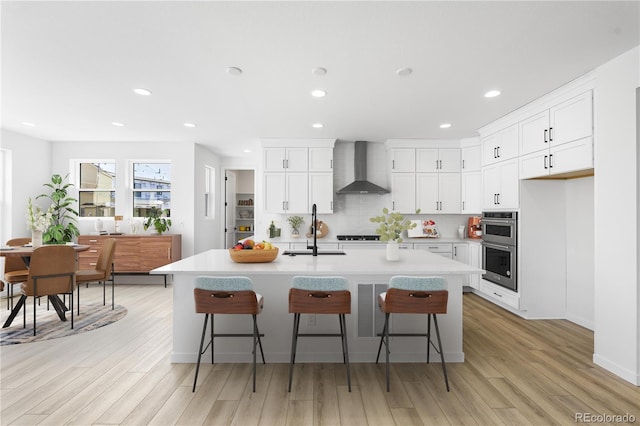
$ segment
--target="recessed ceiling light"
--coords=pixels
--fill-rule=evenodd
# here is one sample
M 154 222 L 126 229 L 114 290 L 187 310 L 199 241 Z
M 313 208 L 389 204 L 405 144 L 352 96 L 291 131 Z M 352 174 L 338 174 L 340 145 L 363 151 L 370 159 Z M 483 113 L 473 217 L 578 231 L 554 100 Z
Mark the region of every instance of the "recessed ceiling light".
M 183 125 L 186 127 L 193 128 L 197 127 L 196 124 L 187 122 L 186 121 Z
M 311 125 L 313 126 L 311 127 L 318 129 L 322 128 L 325 126 L 321 123 L 315 123 Z
M 149 96 L 153 93 L 150 90 L 142 88 L 135 88 L 137 89 L 133 89 L 133 92 L 139 95 L 144 96 Z
M 502 93 L 498 90 L 490 90 L 484 94 L 484 97 L 489 98 L 491 98 L 499 96 Z
M 246 153 L 250 153 L 253 152 L 249 149 L 244 149 L 243 152 Z
M 35 127 L 35 124 L 30 122 L 22 122 L 21 124 L 25 126 L 34 127 Z
M 408 67 L 403 67 L 405 68 L 401 68 L 396 71 L 397 75 L 401 76 L 405 76 L 410 75 L 413 71 L 412 69 Z
M 124 125 L 123 123 L 119 122 L 112 122 L 111 124 L 114 126 L 119 127 L 123 127 Z
M 241 68 L 237 67 L 227 67 L 226 72 L 231 75 L 239 75 L 243 72 Z
M 322 97 L 326 96 L 327 92 L 323 90 L 319 89 L 311 91 L 311 95 L 314 97 Z
M 439 127 L 443 129 L 450 128 L 451 126 L 451 124 L 449 123 L 441 123 Z
M 323 67 L 317 67 L 311 70 L 314 75 L 321 76 L 325 75 L 327 73 L 327 69 Z

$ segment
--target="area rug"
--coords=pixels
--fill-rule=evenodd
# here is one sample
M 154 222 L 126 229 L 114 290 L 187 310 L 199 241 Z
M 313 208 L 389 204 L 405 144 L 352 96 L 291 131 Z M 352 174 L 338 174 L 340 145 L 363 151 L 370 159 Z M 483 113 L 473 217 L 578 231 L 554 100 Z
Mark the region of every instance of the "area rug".
M 47 311 L 45 302 L 38 308 L 37 317 L 37 335 L 33 337 L 33 305 L 28 306 L 26 328 L 23 328 L 23 315 L 21 310 L 9 328 L 0 328 L 0 346 L 34 342 L 74 335 L 97 329 L 113 323 L 125 317 L 128 311 L 125 307 L 118 305 L 112 310 L 111 305 L 93 304 L 81 305 L 81 316 L 74 312 L 74 329 L 71 329 L 70 318 L 70 313 L 66 312 L 67 321 L 61 321 L 53 308 Z

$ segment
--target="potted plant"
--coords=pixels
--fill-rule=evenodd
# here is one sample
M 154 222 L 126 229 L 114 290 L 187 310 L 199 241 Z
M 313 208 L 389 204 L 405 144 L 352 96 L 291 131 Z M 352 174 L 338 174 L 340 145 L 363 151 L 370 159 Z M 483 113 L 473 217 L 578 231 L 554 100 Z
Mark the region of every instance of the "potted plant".
M 50 208 L 52 211 L 52 216 L 51 223 L 48 228 L 43 234 L 43 242 L 46 244 L 62 244 L 73 241 L 71 240 L 80 234 L 79 230 L 76 225 L 78 212 L 72 207 L 78 200 L 68 195 L 68 189 L 74 185 L 67 182 L 68 174 L 63 179 L 58 173 L 51 176 L 51 183 L 47 183 L 43 185 L 51 189 L 51 193 L 40 194 L 35 198 L 48 198 L 52 203 Z
M 158 208 L 154 206 L 150 210 L 143 224 L 144 231 L 153 226 L 156 232 L 161 235 L 164 232 L 168 231 L 172 224 L 171 219 L 163 216 L 169 214 L 169 209 L 164 209 Z
M 32 232 L 31 243 L 34 248 L 41 246 L 43 241 L 43 233 L 46 232 L 51 224 L 53 217 L 53 206 L 50 206 L 46 212 L 44 212 L 38 207 L 33 206 L 31 197 L 28 201 L 27 222 L 27 228 Z
M 416 227 L 416 224 L 399 213 L 395 212 L 390 212 L 387 208 L 383 208 L 382 215 L 370 218 L 371 222 L 380 224 L 376 230 L 376 234 L 380 235 L 380 241 L 387 241 L 387 260 L 394 261 L 399 260 L 399 248 L 398 244 L 403 241 L 402 236 L 403 232 Z M 418 214 L 419 210 L 415 212 Z
M 296 216 L 289 216 L 287 219 L 292 228 L 292 232 L 291 235 L 294 239 L 295 238 L 299 237 L 299 231 L 300 225 L 301 227 L 304 222 L 304 218 L 301 216 Z

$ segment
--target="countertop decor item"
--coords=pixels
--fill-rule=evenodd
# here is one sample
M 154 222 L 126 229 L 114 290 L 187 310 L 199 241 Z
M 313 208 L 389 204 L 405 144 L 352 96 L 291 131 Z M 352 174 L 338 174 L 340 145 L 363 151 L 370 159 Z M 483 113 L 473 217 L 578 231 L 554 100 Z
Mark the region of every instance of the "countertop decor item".
M 40 194 L 35 198 L 46 198 L 51 201 L 52 215 L 52 220 L 50 226 L 43 232 L 43 240 L 45 244 L 63 244 L 67 242 L 71 242 L 73 238 L 79 236 L 80 232 L 76 225 L 78 213 L 74 208 L 78 200 L 68 195 L 68 189 L 74 185 L 67 182 L 68 174 L 64 178 L 57 174 L 53 174 L 51 178 L 51 182 L 42 185 L 51 189 L 50 193 Z
M 234 262 L 239 263 L 267 263 L 271 262 L 277 258 L 279 250 L 277 247 L 274 247 L 270 249 L 254 250 L 235 250 L 232 248 L 228 249 L 230 257 Z
M 169 230 L 172 224 L 171 219 L 162 216 L 169 213 L 169 211 L 165 209 L 165 210 L 152 206 L 143 224 L 144 231 L 145 230 L 152 226 L 159 235 Z
M 406 218 L 401 214 L 396 212 L 390 212 L 387 208 L 383 208 L 382 215 L 370 218 L 370 222 L 376 223 L 380 224 L 376 230 L 376 233 L 380 235 L 380 241 L 392 241 L 398 243 L 403 242 L 402 233 L 418 226 L 413 222 Z M 418 214 L 419 210 L 415 212 Z
M 298 238 L 300 234 L 299 229 L 302 225 L 304 222 L 304 218 L 301 216 L 295 215 L 293 216 L 288 216 L 287 220 L 292 228 L 291 236 L 294 238 Z

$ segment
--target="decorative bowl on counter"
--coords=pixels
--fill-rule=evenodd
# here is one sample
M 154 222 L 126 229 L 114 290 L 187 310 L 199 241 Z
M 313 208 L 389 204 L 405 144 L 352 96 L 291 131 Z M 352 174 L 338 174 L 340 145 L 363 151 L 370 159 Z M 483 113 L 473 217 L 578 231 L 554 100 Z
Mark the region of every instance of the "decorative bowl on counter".
M 279 250 L 276 246 L 272 249 L 267 249 L 257 250 L 253 249 L 249 250 L 235 250 L 230 248 L 229 251 L 230 256 L 233 261 L 239 263 L 266 263 L 271 262 L 277 258 Z

